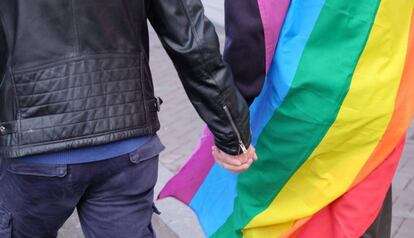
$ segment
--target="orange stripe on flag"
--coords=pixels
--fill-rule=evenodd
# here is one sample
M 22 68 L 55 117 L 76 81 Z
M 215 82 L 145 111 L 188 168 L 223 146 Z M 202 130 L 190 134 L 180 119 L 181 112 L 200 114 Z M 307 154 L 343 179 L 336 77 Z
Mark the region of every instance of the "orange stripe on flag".
M 374 169 L 380 165 L 395 148 L 408 128 L 412 119 L 414 112 L 414 11 L 413 11 L 409 36 L 407 57 L 404 71 L 396 101 L 395 109 L 391 120 L 383 137 L 373 153 L 353 183 L 352 187 L 359 183 L 369 175 Z

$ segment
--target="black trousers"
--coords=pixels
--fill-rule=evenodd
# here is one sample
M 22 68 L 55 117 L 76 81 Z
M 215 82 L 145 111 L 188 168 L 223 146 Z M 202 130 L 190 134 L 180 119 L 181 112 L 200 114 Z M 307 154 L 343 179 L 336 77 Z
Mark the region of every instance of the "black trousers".
M 23 164 L 15 160 L 0 160 L 0 238 L 55 238 L 61 227 L 76 208 L 78 212 L 85 237 L 90 238 L 151 238 L 155 236 L 151 226 L 151 219 L 153 212 L 153 189 L 156 183 L 158 166 L 158 154 L 162 149 L 160 144 L 149 143 L 136 151 L 119 157 L 99 162 L 71 165 L 53 165 Z

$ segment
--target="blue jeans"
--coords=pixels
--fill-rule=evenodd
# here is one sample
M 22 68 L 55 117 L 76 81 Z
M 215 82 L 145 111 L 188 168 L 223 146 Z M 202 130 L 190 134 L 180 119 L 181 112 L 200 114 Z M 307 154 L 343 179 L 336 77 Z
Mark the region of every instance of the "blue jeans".
M 160 143 L 149 143 L 136 151 L 112 159 L 85 164 L 61 165 L 24 164 L 14 160 L 0 159 L 0 238 L 51 238 L 57 237 L 57 232 L 76 208 L 78 212 L 85 238 L 151 238 L 155 236 L 151 226 L 151 218 L 154 210 L 153 203 L 153 189 L 156 183 L 158 166 L 158 154 L 164 148 Z

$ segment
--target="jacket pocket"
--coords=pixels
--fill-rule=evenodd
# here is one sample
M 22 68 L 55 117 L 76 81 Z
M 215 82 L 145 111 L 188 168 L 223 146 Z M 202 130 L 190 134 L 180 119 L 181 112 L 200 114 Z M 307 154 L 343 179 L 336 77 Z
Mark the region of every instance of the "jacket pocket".
M 3 238 L 11 238 L 12 226 L 12 221 L 11 214 L 4 210 L 5 209 L 0 208 L 0 237 Z
M 164 146 L 161 142 L 158 136 L 154 136 L 149 141 L 138 149 L 130 153 L 129 154 L 129 158 L 132 163 L 137 164 L 143 161 L 145 161 L 154 158 L 154 159 L 159 157 L 158 156 L 165 148 Z

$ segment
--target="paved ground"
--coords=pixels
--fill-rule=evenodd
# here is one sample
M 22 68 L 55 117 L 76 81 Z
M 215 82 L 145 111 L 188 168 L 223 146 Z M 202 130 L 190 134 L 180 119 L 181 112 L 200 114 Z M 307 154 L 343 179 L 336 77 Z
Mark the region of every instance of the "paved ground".
M 206 15 L 215 23 L 221 25 L 223 25 L 224 21 L 224 13 L 223 8 L 224 4 L 224 0 L 202 0 L 203 3 L 205 7 Z
M 155 83 L 156 93 L 164 99 L 164 102 L 160 116 L 162 127 L 159 133 L 163 141 L 167 148 L 161 155 L 161 163 L 171 171 L 175 173 L 184 162 L 196 144 L 203 128 L 203 123 L 198 117 L 188 100 L 183 90 L 173 66 L 171 62 L 166 55 L 154 33 L 151 31 L 151 66 Z M 394 203 L 393 228 L 393 238 L 414 238 L 414 129 L 410 131 L 403 159 L 398 170 L 396 178 L 395 177 L 393 199 Z M 80 227 L 76 217 L 73 216 L 61 231 L 59 238 L 81 238 Z M 213 8 L 219 4 L 221 0 L 217 0 L 209 3 Z M 220 38 L 222 42 L 224 38 L 223 30 L 219 28 Z M 156 219 L 158 229 L 163 229 L 163 224 Z M 176 237 L 172 234 L 158 238 L 165 238 Z M 211 9 L 210 11 L 215 11 L 218 9 Z M 223 16 L 218 15 L 217 19 Z M 167 231 L 162 234 L 169 233 Z
M 392 226 L 394 238 L 414 238 L 414 123 L 413 123 L 408 135 L 407 142 L 402 160 L 398 169 L 393 185 L 393 226 Z

